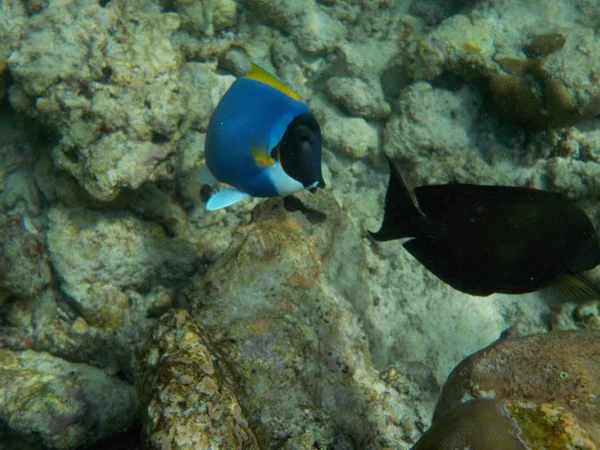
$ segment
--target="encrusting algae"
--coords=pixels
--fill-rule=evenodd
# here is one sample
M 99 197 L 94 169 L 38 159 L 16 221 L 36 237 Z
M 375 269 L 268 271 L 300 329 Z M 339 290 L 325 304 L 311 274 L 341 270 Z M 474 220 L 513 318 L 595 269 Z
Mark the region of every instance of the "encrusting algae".
M 549 34 L 534 36 L 528 44 L 524 46 L 523 50 L 530 59 L 522 59 L 510 57 L 497 56 L 493 58 L 507 74 L 499 73 L 490 77 L 490 87 L 494 100 L 500 109 L 515 120 L 529 126 L 536 128 L 544 128 L 569 125 L 595 114 L 595 110 L 579 109 L 574 93 L 566 87 L 563 81 L 544 67 L 544 57 L 562 49 L 566 41 L 565 37 L 557 32 Z

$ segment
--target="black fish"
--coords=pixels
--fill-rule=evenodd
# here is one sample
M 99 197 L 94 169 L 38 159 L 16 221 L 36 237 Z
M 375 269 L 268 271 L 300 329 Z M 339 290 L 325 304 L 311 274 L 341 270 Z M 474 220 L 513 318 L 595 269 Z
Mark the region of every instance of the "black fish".
M 385 215 L 381 230 L 370 235 L 378 242 L 402 238 L 413 238 L 402 244 L 415 258 L 440 279 L 458 290 L 473 295 L 485 296 L 495 293 L 517 294 L 535 291 L 569 275 L 592 269 L 600 263 L 600 247 L 595 229 L 585 212 L 563 195 L 547 191 L 518 187 L 473 185 L 466 184 L 428 185 L 415 188 L 416 206 L 397 168 L 389 158 L 390 176 L 385 202 Z

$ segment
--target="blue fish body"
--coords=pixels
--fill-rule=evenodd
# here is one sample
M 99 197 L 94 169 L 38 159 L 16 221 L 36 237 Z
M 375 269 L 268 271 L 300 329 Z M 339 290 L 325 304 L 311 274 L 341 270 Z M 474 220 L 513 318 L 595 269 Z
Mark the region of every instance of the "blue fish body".
M 216 181 L 231 185 L 235 190 L 227 189 L 218 192 L 207 202 L 207 209 L 219 209 L 237 202 L 248 196 L 261 197 L 270 197 L 290 194 L 306 188 L 312 189 L 324 185 L 321 174 L 321 143 L 320 128 L 306 104 L 292 97 L 297 95 L 257 66 L 253 66 L 261 80 L 250 78 L 251 74 L 235 81 L 218 104 L 210 119 L 206 135 L 205 150 L 206 167 L 198 179 L 205 184 Z
M 219 181 L 229 184 L 239 190 L 255 197 L 270 197 L 280 195 L 267 173 L 268 167 L 261 167 L 256 164 L 251 152 L 250 144 L 270 150 L 268 155 L 281 139 L 289 123 L 299 114 L 310 114 L 308 107 L 302 102 L 295 100 L 267 85 L 251 79 L 241 78 L 236 80 L 217 106 L 209 122 L 206 139 L 205 156 L 207 165 L 212 173 Z

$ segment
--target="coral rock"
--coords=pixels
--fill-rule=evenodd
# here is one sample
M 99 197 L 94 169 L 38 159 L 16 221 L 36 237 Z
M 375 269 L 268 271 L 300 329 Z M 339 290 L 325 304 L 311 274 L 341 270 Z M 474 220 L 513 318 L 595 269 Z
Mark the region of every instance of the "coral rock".
M 57 129 L 62 135 L 61 143 L 53 151 L 55 162 L 75 176 L 91 195 L 100 200 L 113 200 L 123 187 L 136 188 L 149 179 L 168 178 L 170 171 L 168 161 L 181 134 L 180 125 L 185 124 L 187 96 L 183 91 L 180 79 L 183 60 L 170 41 L 171 36 L 179 26 L 179 16 L 172 13 L 161 13 L 157 5 L 144 3 L 143 9 L 137 2 L 109 2 L 104 8 L 98 4 L 75 0 L 69 4 L 51 4 L 23 22 L 22 38 L 15 44 L 7 62 L 16 83 L 10 89 L 10 100 L 14 108 L 22 111 Z
M 327 191 L 320 191 L 315 195 L 301 192 L 294 200 L 272 199 L 261 203 L 254 209 L 252 223 L 238 229 L 229 252 L 205 276 L 196 278 L 185 294 L 192 307 L 192 315 L 207 332 L 207 339 L 219 350 L 225 364 L 232 369 L 239 401 L 246 414 L 261 447 L 304 448 L 371 448 L 389 448 L 406 441 L 407 428 L 414 429 L 416 419 L 403 406 L 400 393 L 379 380 L 371 368 L 366 339 L 348 299 L 359 307 L 368 297 L 365 280 L 364 251 L 361 241 L 350 222 Z
M 13 218 L 0 222 L 0 234 L 3 238 L 0 242 L 0 279 L 2 287 L 2 296 L 11 295 L 30 298 L 40 293 L 51 282 L 51 275 L 47 252 L 43 241 L 27 229 L 27 223 L 22 219 Z
M 566 39 L 561 33 L 550 33 L 548 34 L 534 36 L 528 44 L 523 47 L 523 51 L 530 57 L 547 56 L 552 53 L 559 50 L 564 46 Z
M 108 375 L 104 371 L 82 364 L 71 363 L 44 353 L 38 353 L 33 351 L 17 352 L 0 349 L 0 421 L 11 429 L 13 433 L 30 443 L 34 442 L 43 448 L 71 450 L 93 443 L 113 434 L 127 430 L 137 420 L 138 404 L 133 387 Z M 4 444 L 10 438 L 0 431 L 0 438 Z M 22 448 L 20 445 L 11 448 Z
M 391 112 L 390 105 L 385 101 L 380 83 L 368 83 L 356 78 L 333 77 L 328 80 L 326 85 L 328 94 L 332 99 L 340 104 L 351 114 L 373 120 L 384 119 L 390 116 Z
M 507 448 L 597 449 L 600 444 L 600 385 L 597 375 L 600 365 L 600 331 L 566 331 L 501 340 L 469 357 L 456 367 L 444 387 L 436 408 L 432 427 L 414 449 L 455 448 L 465 446 L 475 449 L 489 448 L 489 437 L 493 436 Z M 519 436 L 520 445 L 514 438 L 515 434 Z
M 251 450 L 259 448 L 234 392 L 230 388 L 232 380 L 226 369 L 219 364 L 217 355 L 206 340 L 207 332 L 192 320 L 184 310 L 173 310 L 162 317 L 153 330 L 137 359 L 137 387 L 143 402 L 143 433 L 146 449 L 159 450 L 241 449 Z
M 334 151 L 342 154 L 353 159 L 358 159 L 366 157 L 373 157 L 379 149 L 380 143 L 380 139 L 377 129 L 371 125 L 361 117 L 344 117 L 335 113 L 325 109 L 316 113 L 320 120 L 323 131 L 324 141 L 327 147 Z
M 173 7 L 180 15 L 182 19 L 182 28 L 208 36 L 213 36 L 215 32 L 235 25 L 237 21 L 237 3 L 232 0 L 211 0 L 198 2 L 193 0 L 174 0 Z
M 48 240 L 51 259 L 61 282 L 60 287 L 71 299 L 88 323 L 98 327 L 116 329 L 126 320 L 130 307 L 131 290 L 147 291 L 162 284 L 167 284 L 193 269 L 197 256 L 180 241 L 170 239 L 159 225 L 141 221 L 129 214 L 103 215 L 82 209 L 53 208 L 49 213 L 50 221 Z M 165 264 L 173 268 L 164 272 Z
M 500 108 L 511 119 L 536 128 L 558 127 L 575 123 L 584 119 L 593 117 L 600 112 L 600 84 L 591 82 L 600 69 L 600 39 L 592 30 L 573 18 L 575 8 L 571 4 L 544 0 L 531 5 L 512 0 L 500 6 L 473 8 L 468 15 L 459 14 L 446 19 L 435 29 L 414 43 L 405 56 L 406 67 L 411 77 L 418 80 L 435 78 L 445 70 L 459 75 L 468 80 L 480 78 L 490 79 L 494 98 Z M 522 35 L 540 27 L 540 18 L 548 15 L 562 19 L 552 24 L 561 32 L 535 33 L 530 41 L 523 48 Z M 522 55 L 522 50 L 536 62 L 532 68 L 529 64 L 514 64 Z M 506 76 L 505 69 L 508 65 L 510 73 L 520 72 L 519 77 Z
M 596 450 L 597 448 L 591 436 L 580 424 L 580 419 L 564 408 L 549 404 L 540 404 L 524 401 L 506 401 L 477 399 L 463 404 L 448 413 L 439 420 L 432 427 L 413 448 L 413 450 L 457 450 L 467 448 L 474 450 L 535 450 L 539 449 L 574 450 Z
M 452 179 L 456 180 L 465 177 L 471 182 L 476 182 L 480 179 L 488 180 L 492 177 L 491 170 L 480 155 L 472 149 L 469 132 L 472 127 L 472 117 L 466 112 L 471 108 L 478 108 L 480 100 L 475 93 L 466 88 L 456 93 L 432 87 L 428 82 L 418 82 L 405 89 L 398 102 L 399 114 L 394 116 L 387 122 L 384 134 L 384 150 L 386 154 L 398 160 L 401 165 L 415 168 L 411 173 L 414 178 L 412 182 L 421 183 L 426 179 L 428 183 L 437 182 L 445 183 Z
M 290 35 L 302 50 L 312 53 L 321 53 L 337 47 L 344 38 L 346 31 L 342 23 L 336 20 L 321 9 L 314 0 L 309 0 L 305 2 L 273 2 L 269 0 L 249 0 L 249 6 L 269 21 Z

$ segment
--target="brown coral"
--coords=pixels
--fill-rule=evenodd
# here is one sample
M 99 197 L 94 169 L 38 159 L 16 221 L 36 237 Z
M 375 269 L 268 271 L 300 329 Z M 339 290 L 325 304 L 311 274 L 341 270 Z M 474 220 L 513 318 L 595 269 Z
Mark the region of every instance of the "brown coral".
M 527 124 L 540 126 L 548 121 L 547 111 L 544 110 L 541 99 L 536 94 L 535 86 L 531 78 L 518 75 L 498 75 L 492 77 L 490 81 L 490 87 L 494 100 L 499 108 L 506 114 L 518 121 Z
M 564 46 L 566 39 L 561 33 L 549 33 L 547 34 L 533 36 L 530 42 L 523 47 L 523 50 L 527 56 L 532 57 L 547 56 L 554 52 L 559 50 Z
M 510 401 L 487 399 L 478 399 L 463 404 L 447 414 L 427 432 L 412 450 L 443 450 L 468 448 L 472 450 L 531 450 L 536 449 L 559 450 L 571 449 L 584 450 L 596 450 L 597 448 L 590 435 L 579 423 L 580 419 L 565 408 L 549 404 L 537 404 L 522 400 Z
M 444 387 L 436 408 L 432 427 L 414 448 L 415 450 L 444 448 L 499 449 L 570 449 L 596 449 L 600 444 L 600 383 L 596 375 L 600 367 L 600 331 L 568 331 L 501 340 L 467 358 L 455 368 Z M 490 436 L 494 436 L 496 444 L 489 446 Z
M 591 104 L 581 108 L 578 104 L 573 92 L 565 84 L 562 80 L 552 74 L 544 68 L 540 60 L 536 60 L 529 65 L 516 66 L 515 74 L 498 74 L 490 77 L 490 88 L 495 102 L 502 111 L 518 122 L 536 128 L 540 128 L 569 125 L 596 114 L 599 110 L 597 105 Z M 510 69 L 514 66 L 509 64 Z

